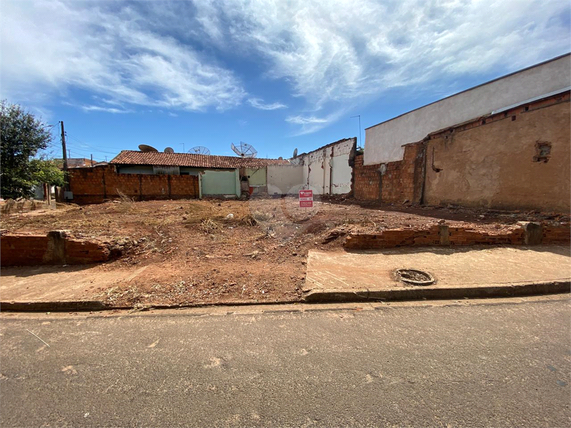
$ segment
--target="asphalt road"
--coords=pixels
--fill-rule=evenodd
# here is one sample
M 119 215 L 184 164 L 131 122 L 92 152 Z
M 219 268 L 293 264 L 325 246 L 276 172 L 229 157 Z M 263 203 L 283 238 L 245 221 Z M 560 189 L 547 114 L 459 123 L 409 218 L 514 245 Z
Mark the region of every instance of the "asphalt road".
M 365 305 L 362 310 L 316 306 L 309 312 L 282 311 L 260 314 L 260 309 L 244 308 L 233 314 L 205 314 L 205 310 L 109 315 L 1 315 L 0 425 L 7 426 L 353 426 L 570 426 L 571 312 L 568 296 L 454 304 Z

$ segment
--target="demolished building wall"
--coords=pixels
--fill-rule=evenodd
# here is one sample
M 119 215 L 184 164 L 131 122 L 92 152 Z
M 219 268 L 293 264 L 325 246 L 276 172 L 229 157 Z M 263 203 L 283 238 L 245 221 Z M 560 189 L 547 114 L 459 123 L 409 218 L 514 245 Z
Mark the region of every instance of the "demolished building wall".
M 349 194 L 352 190 L 353 170 L 351 163 L 355 155 L 356 143 L 356 138 L 347 138 L 327 145 L 308 153 L 304 153 L 291 160 L 291 164 L 283 166 L 268 166 L 268 194 L 296 194 L 301 189 L 312 189 L 315 195 L 338 195 Z
M 402 161 L 365 165 L 362 156 L 357 156 L 355 162 L 355 179 L 354 196 L 360 200 L 388 203 L 425 203 L 431 205 L 457 205 L 501 209 L 535 209 L 543 211 L 568 212 L 570 208 L 570 134 L 570 92 L 566 91 L 493 114 L 487 115 L 428 135 L 420 142 L 403 145 L 404 155 Z

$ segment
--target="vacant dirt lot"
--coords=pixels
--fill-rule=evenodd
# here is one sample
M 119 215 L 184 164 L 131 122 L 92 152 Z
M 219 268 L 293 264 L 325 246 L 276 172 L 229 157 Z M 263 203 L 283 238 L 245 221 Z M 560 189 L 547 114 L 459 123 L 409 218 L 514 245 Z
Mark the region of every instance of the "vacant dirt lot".
M 115 269 L 118 273 L 130 270 L 136 273 L 110 287 L 100 286 L 85 289 L 85 298 L 103 298 L 106 302 L 118 305 L 187 304 L 259 301 L 295 301 L 299 299 L 306 274 L 306 257 L 309 249 L 316 248 L 329 250 L 341 247 L 345 235 L 351 232 L 377 232 L 385 229 L 426 227 L 445 219 L 448 224 L 495 231 L 515 227 L 516 221 L 556 218 L 562 220 L 569 219 L 547 214 L 491 212 L 453 208 L 421 208 L 362 206 L 351 200 L 336 202 L 316 202 L 313 209 L 299 208 L 296 198 L 254 199 L 249 201 L 219 200 L 192 200 L 133 202 L 125 200 L 81 207 L 71 204 L 59 205 L 57 210 L 37 209 L 32 211 L 1 215 L 0 227 L 10 232 L 46 232 L 59 229 L 67 230 L 75 237 L 101 240 L 109 243 L 123 254 L 119 259 L 100 266 L 97 270 L 106 276 Z

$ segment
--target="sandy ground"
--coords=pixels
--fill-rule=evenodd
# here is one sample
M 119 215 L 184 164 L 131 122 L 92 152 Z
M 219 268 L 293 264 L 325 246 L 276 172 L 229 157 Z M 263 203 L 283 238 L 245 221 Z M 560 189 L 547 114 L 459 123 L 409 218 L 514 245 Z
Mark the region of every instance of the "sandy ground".
M 67 273 L 56 282 L 65 290 L 67 283 L 74 283 L 74 296 L 86 299 L 101 299 L 112 304 L 178 304 L 259 301 L 275 302 L 299 300 L 306 276 L 306 260 L 309 249 L 328 250 L 340 249 L 345 235 L 352 232 L 375 232 L 396 228 L 425 228 L 445 219 L 449 225 L 496 231 L 516 227 L 517 221 L 546 219 L 569 220 L 559 216 L 534 212 L 509 212 L 428 207 L 422 208 L 361 205 L 352 200 L 316 201 L 314 208 L 299 208 L 296 198 L 254 199 L 247 201 L 223 200 L 134 201 L 124 200 L 80 207 L 72 204 L 58 205 L 57 210 L 39 209 L 2 215 L 0 227 L 10 232 L 43 233 L 52 230 L 67 230 L 77 238 L 95 239 L 108 242 L 123 254 L 118 260 L 84 270 L 46 268 L 34 275 Z M 32 268 L 4 268 L 1 273 L 5 280 L 12 276 L 17 280 L 33 280 Z M 80 280 L 73 275 L 88 275 L 95 280 Z M 49 275 L 42 277 L 46 284 L 51 282 Z

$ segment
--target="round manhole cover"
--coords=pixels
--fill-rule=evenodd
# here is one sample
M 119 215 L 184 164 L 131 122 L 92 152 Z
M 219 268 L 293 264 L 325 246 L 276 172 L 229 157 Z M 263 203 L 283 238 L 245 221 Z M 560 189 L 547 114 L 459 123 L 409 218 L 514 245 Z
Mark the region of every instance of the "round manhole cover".
M 432 275 L 427 272 L 419 270 L 413 269 L 397 269 L 395 273 L 398 280 L 408 284 L 420 286 L 425 286 L 433 284 L 435 280 Z

